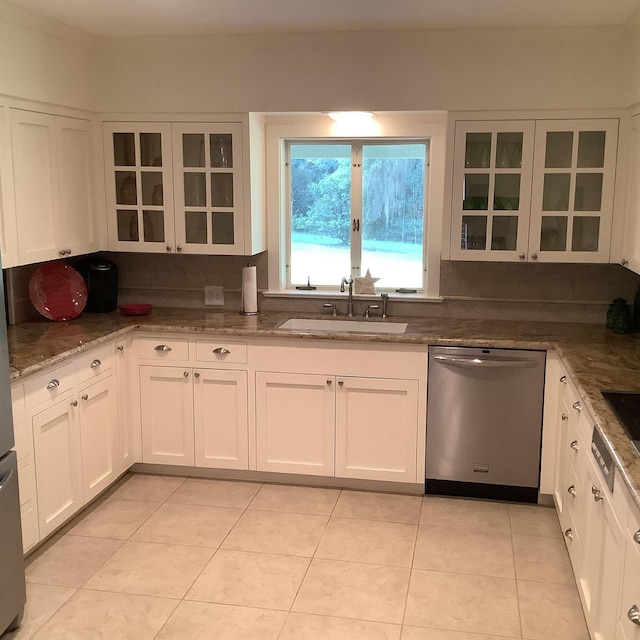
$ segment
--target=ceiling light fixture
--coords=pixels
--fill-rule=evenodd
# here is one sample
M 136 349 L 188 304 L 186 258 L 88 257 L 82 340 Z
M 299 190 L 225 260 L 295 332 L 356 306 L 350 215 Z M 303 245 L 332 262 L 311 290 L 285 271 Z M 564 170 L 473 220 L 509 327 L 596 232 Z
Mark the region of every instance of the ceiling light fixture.
M 341 123 L 361 123 L 369 120 L 374 117 L 374 113 L 369 111 L 333 111 L 326 114 L 335 121 Z

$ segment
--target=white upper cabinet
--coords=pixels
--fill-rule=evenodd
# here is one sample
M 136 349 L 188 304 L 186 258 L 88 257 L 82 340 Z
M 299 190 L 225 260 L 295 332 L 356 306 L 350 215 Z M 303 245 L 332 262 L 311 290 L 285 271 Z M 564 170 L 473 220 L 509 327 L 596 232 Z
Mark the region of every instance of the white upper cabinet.
M 563 262 L 607 262 L 609 258 L 613 208 L 618 127 L 618 119 L 579 120 L 499 121 L 456 121 L 455 135 L 450 254 L 452 259 L 465 260 Z
M 26 264 L 98 250 L 92 200 L 91 171 L 91 135 L 89 121 L 10 108 L 11 141 L 15 206 L 20 264 Z
M 3 268 L 12 267 L 19 264 L 17 232 L 17 223 L 15 209 L 15 201 L 13 187 L 11 137 L 9 111 L 9 107 L 0 104 L 0 252 Z
M 622 264 L 636 273 L 640 273 L 640 150 L 640 115 L 635 115 L 631 120 L 629 150 L 630 148 L 628 188 L 628 196 L 622 254 Z

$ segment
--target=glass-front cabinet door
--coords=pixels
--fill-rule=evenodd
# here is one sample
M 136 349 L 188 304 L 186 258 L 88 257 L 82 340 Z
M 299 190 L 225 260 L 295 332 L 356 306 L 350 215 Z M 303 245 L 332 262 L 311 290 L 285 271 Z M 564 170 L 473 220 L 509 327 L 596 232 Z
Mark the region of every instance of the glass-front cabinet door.
M 607 262 L 609 258 L 613 208 L 618 129 L 618 120 L 540 121 L 536 123 L 536 136 L 529 247 L 530 259 L 545 262 Z
M 242 125 L 235 123 L 202 124 L 174 123 L 172 127 L 173 143 L 173 158 L 175 170 L 175 225 L 177 249 L 183 253 L 198 254 L 244 254 L 242 183 Z
M 450 254 L 452 259 L 463 260 L 514 261 L 527 259 L 527 254 L 534 133 L 535 125 L 534 121 L 457 121 L 455 131 L 454 167 L 452 205 L 452 218 Z
M 112 250 L 164 253 L 175 251 L 173 215 L 173 179 L 171 145 L 171 125 L 163 123 L 103 123 L 107 176 L 107 196 L 109 245 Z

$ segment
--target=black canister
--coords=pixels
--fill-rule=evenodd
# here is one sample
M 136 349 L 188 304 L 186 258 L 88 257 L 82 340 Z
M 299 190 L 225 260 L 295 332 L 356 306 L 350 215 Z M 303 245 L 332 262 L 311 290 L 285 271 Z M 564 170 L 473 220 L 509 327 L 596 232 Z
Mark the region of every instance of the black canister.
M 608 309 L 607 314 L 606 327 L 617 333 L 629 333 L 633 331 L 633 319 L 631 309 L 624 298 L 615 298 Z
M 91 258 L 82 262 L 77 268 L 83 276 L 87 285 L 87 303 L 85 309 L 86 312 L 99 313 L 107 313 L 117 310 L 118 276 L 118 269 L 116 264 L 103 258 Z

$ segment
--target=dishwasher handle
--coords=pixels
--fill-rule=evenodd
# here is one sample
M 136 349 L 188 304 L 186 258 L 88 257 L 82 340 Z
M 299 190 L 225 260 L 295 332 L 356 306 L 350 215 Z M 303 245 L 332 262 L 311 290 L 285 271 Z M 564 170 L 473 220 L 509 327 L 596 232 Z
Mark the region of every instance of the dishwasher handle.
M 527 359 L 483 359 L 475 357 L 445 356 L 436 355 L 432 357 L 437 361 L 444 364 L 454 366 L 469 368 L 530 368 L 535 367 L 539 364 L 536 361 Z

